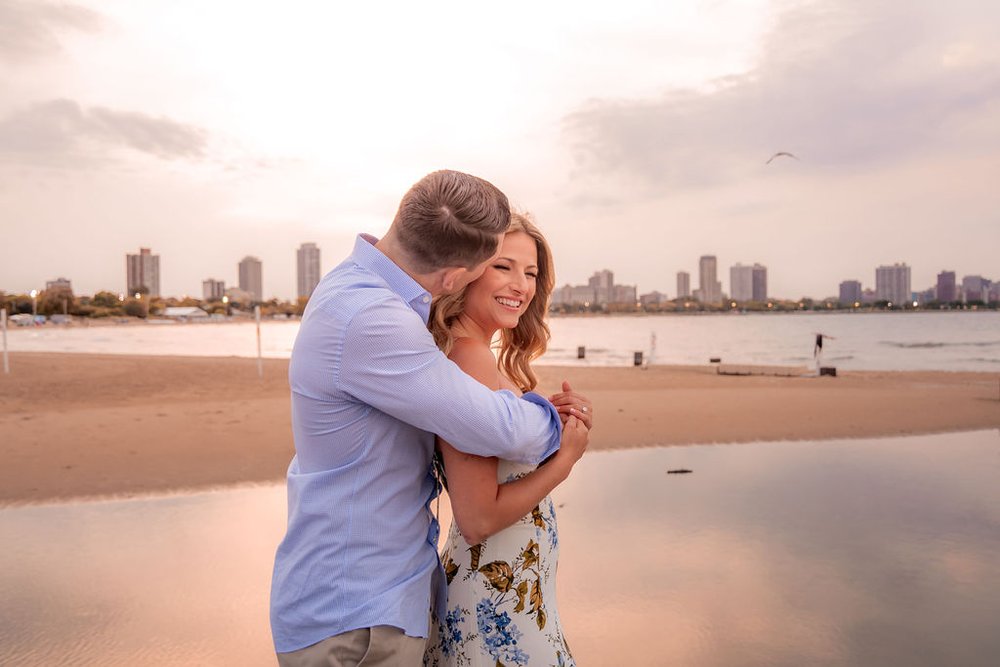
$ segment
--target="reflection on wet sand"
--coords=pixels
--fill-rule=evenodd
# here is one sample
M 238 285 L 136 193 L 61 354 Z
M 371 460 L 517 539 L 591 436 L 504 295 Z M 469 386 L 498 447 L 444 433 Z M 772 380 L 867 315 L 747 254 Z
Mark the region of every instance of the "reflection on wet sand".
M 575 657 L 581 665 L 883 665 L 991 665 L 1000 648 L 994 625 L 1000 614 L 1000 567 L 993 555 L 1000 549 L 1000 440 L 995 431 L 900 439 L 661 448 L 589 454 L 557 494 L 562 557 L 559 574 L 560 610 Z M 274 664 L 267 619 L 267 600 L 273 551 L 284 529 L 284 488 L 271 486 L 168 497 L 0 509 L 0 629 L 0 664 L 205 665 Z M 668 468 L 692 468 L 692 475 L 666 475 Z

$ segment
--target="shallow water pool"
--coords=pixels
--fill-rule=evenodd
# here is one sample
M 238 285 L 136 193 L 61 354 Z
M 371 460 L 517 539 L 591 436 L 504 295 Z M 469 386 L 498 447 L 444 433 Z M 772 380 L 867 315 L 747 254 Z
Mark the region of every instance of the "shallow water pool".
M 1000 651 L 1000 433 L 983 432 L 887 439 L 652 448 L 588 454 L 553 497 L 558 507 L 562 557 L 559 574 L 560 611 L 573 653 L 581 665 L 991 665 Z M 285 528 L 284 488 L 278 485 L 169 496 L 0 509 L 0 665 L 272 665 L 267 605 L 272 553 Z M 690 474 L 667 474 L 672 469 L 691 469 Z

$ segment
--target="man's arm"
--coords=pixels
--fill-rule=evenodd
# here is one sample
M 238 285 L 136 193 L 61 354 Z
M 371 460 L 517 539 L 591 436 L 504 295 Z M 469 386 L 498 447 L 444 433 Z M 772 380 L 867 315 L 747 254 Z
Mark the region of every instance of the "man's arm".
M 358 399 L 406 423 L 437 434 L 466 453 L 537 464 L 558 450 L 562 423 L 554 407 L 538 394 L 528 393 L 520 399 L 508 391 L 494 392 L 467 375 L 437 348 L 419 316 L 405 305 L 391 299 L 365 306 L 347 325 L 335 386 Z

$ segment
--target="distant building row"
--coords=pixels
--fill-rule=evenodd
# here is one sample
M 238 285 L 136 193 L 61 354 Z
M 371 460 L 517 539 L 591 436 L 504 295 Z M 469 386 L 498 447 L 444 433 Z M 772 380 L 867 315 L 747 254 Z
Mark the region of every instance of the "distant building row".
M 721 283 L 717 278 L 717 258 L 707 254 L 699 259 L 699 287 L 692 292 L 690 285 L 690 273 L 683 271 L 677 273 L 677 298 L 692 298 L 706 304 L 720 304 L 725 297 L 741 303 L 754 301 L 761 302 L 768 300 L 767 268 L 761 264 L 745 265 L 738 263 L 730 268 L 731 296 L 727 297 L 723 292 Z M 638 304 L 646 306 L 667 302 L 669 296 L 657 290 L 637 297 L 637 286 L 614 284 L 614 274 L 609 269 L 595 272 L 586 285 L 567 285 L 555 289 L 552 296 L 552 305 L 603 306 L 610 304 Z
M 956 275 L 954 271 L 943 271 L 938 274 L 936 285 L 922 292 L 912 292 L 911 267 L 902 262 L 892 265 L 884 265 L 876 268 L 875 290 L 863 289 L 860 280 L 846 280 L 839 284 L 839 301 L 844 304 L 882 302 L 902 304 L 912 301 L 925 302 L 935 301 L 943 303 L 981 301 L 985 303 L 1000 301 L 1000 283 L 995 283 L 979 275 L 964 276 L 961 285 L 956 284 Z
M 609 304 L 633 304 L 637 302 L 637 286 L 618 285 L 614 284 L 614 275 L 612 271 L 606 269 L 597 272 L 590 278 L 587 285 L 567 285 L 555 288 L 552 293 L 551 305 L 560 305 L 605 306 Z
M 211 278 L 205 279 L 202 284 L 203 300 L 208 301 L 221 300 L 223 296 L 238 297 L 233 300 L 261 302 L 263 298 L 262 262 L 257 257 L 247 256 L 240 261 L 238 267 L 238 293 L 226 289 L 224 281 Z M 151 297 L 160 297 L 160 257 L 147 248 L 141 248 L 139 254 L 126 254 L 126 284 L 128 294 L 144 292 Z M 297 291 L 299 298 L 309 297 L 321 278 L 320 249 L 313 243 L 304 243 L 297 249 Z
M 710 255 L 699 258 L 699 287 L 692 292 L 690 288 L 690 275 L 683 271 L 677 273 L 677 298 L 692 298 L 706 304 L 719 304 L 727 297 L 722 291 L 722 284 L 717 278 L 717 257 Z M 738 263 L 730 267 L 730 287 L 731 293 L 728 298 L 740 303 L 753 301 L 762 302 L 768 300 L 767 277 L 767 268 L 760 264 L 746 265 Z

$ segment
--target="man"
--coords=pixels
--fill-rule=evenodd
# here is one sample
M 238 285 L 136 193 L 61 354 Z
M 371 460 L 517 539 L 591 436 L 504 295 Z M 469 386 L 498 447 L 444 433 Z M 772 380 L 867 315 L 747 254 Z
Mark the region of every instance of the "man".
M 439 528 L 429 507 L 438 490 L 430 471 L 436 433 L 467 453 L 537 463 L 558 450 L 562 424 L 554 407 L 538 395 L 493 392 L 466 375 L 437 349 L 426 326 L 432 296 L 457 291 L 478 277 L 496 254 L 510 216 L 507 198 L 489 182 L 455 171 L 439 171 L 424 177 L 404 197 L 389 231 L 381 240 L 359 235 L 352 255 L 323 278 L 310 298 L 292 354 L 289 373 L 296 454 L 288 470 L 288 530 L 276 554 L 271 596 L 272 632 L 280 665 L 421 665 L 433 585 L 445 595 L 436 548 Z

